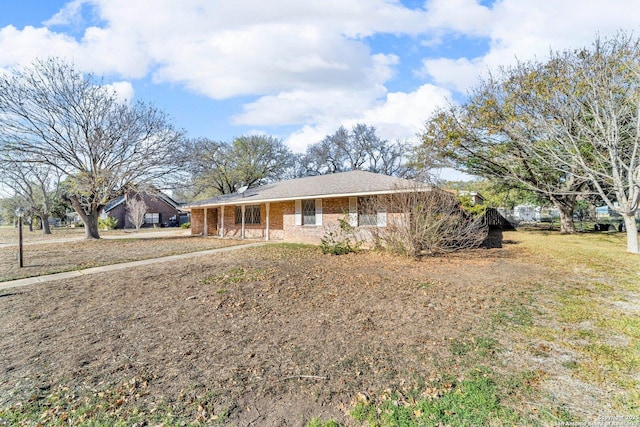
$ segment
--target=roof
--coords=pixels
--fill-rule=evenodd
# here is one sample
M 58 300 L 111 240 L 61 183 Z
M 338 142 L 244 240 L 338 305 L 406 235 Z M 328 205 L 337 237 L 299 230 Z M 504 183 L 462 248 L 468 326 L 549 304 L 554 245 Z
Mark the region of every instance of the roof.
M 120 196 L 108 202 L 104 209 L 105 214 L 121 204 L 125 201 L 125 197 L 124 196 Z
M 151 194 L 143 192 L 142 193 L 145 197 L 156 198 L 160 199 L 173 208 L 179 210 L 181 209 L 180 205 L 170 197 L 165 194 L 160 192 Z M 126 201 L 126 196 L 120 196 L 107 203 L 104 209 L 104 212 L 107 213 L 112 210 Z
M 361 196 L 392 193 L 398 191 L 405 191 L 418 188 L 426 190 L 431 188 L 425 184 L 415 181 L 363 171 L 351 171 L 345 172 L 286 180 L 248 189 L 242 194 L 237 193 L 218 196 L 198 202 L 188 203 L 182 206 L 183 210 L 194 207 L 229 205 L 254 204 L 268 202 L 318 198 L 340 197 Z

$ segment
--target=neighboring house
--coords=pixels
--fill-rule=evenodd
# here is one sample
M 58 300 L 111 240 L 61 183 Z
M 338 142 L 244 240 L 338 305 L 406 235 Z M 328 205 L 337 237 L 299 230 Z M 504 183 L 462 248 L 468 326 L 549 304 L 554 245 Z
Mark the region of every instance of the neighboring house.
M 118 219 L 116 228 L 120 229 L 125 228 L 135 228 L 135 226 L 129 219 L 127 213 L 127 201 L 131 197 L 135 197 L 142 198 L 147 206 L 147 210 L 143 227 L 177 226 L 184 222 L 188 221 L 187 216 L 179 207 L 179 204 L 168 196 L 162 193 L 152 194 L 142 193 L 130 193 L 119 197 L 108 203 L 104 210 L 103 215 Z
M 429 191 L 430 187 L 418 182 L 364 171 L 347 172 L 287 180 L 249 189 L 241 193 L 222 195 L 204 201 L 183 205 L 182 209 L 191 211 L 191 233 L 212 236 L 319 243 L 329 227 L 335 226 L 343 218 L 348 218 L 351 225 L 359 227 L 385 227 L 390 216 L 405 215 L 393 209 L 385 211 L 372 212 L 365 208 L 370 197 L 404 191 Z
M 595 210 L 596 218 L 609 217 L 620 217 L 621 215 L 612 209 L 607 205 L 603 205 L 605 206 L 600 206 L 595 208 Z M 618 208 L 618 203 L 614 201 L 614 206 Z
M 484 205 L 485 199 L 480 193 L 473 191 L 472 191 L 461 190 L 456 193 L 460 196 L 466 196 L 470 198 L 471 204 L 472 205 Z

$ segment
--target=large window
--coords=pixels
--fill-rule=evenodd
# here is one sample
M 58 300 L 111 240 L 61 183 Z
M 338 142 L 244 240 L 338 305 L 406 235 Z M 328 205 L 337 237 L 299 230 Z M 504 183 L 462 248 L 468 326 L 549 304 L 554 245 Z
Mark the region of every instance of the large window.
M 316 203 L 314 199 L 304 200 L 302 202 L 303 218 L 302 216 L 303 225 L 316 225 Z
M 144 222 L 146 224 L 160 224 L 160 214 L 158 213 L 145 213 L 145 217 Z
M 377 197 L 360 197 L 357 201 L 357 213 L 358 219 L 357 221 L 359 226 L 386 226 L 386 210 L 381 206 Z
M 260 205 L 250 205 L 245 207 L 245 218 L 244 224 L 261 224 Z M 242 224 L 242 206 L 236 206 L 235 224 Z
M 295 226 L 320 226 L 323 224 L 322 215 L 322 199 L 312 199 L 300 200 L 301 199 L 295 201 Z

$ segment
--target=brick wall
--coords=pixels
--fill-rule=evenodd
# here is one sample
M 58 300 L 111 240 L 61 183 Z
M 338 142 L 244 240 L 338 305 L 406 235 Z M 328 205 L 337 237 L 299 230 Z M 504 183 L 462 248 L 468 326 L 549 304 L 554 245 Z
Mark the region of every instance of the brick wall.
M 168 224 L 170 217 L 179 215 L 179 211 L 159 197 L 142 194 L 142 196 L 129 194 L 128 197 L 142 197 L 147 207 L 147 213 L 158 213 L 160 222 L 155 226 L 160 226 L 164 224 Z M 128 210 L 126 201 L 110 211 L 107 215 L 118 220 L 116 228 L 135 228 L 135 226 L 129 219 L 127 215 Z M 154 224 L 145 223 L 141 227 L 153 227 Z
M 349 197 L 322 199 L 322 226 L 310 225 L 295 226 L 295 201 L 270 203 L 270 226 L 269 236 L 270 240 L 280 240 L 318 244 L 325 235 L 329 229 L 338 225 L 340 219 L 348 218 L 349 208 Z M 225 238 L 241 238 L 241 224 L 235 224 L 236 206 L 225 206 L 218 209 L 208 209 L 208 229 L 210 236 L 220 235 L 223 229 Z M 261 224 L 245 224 L 245 239 L 266 239 L 266 204 L 261 204 L 260 209 Z M 204 216 L 203 209 L 192 209 L 191 223 L 192 234 L 201 234 L 203 230 Z M 358 235 L 366 240 L 368 234 L 365 226 Z M 397 215 L 389 212 L 388 221 Z M 222 224 L 222 212 L 224 208 L 224 228 Z
M 343 198 L 323 199 L 322 204 L 322 226 L 312 225 L 295 226 L 295 202 L 288 202 L 284 207 L 284 240 L 290 241 L 319 244 L 322 237 L 326 234 L 328 229 L 338 224 L 338 220 L 348 215 L 349 209 L 349 197 Z
M 123 203 L 114 208 L 106 214 L 110 217 L 117 219 L 116 228 L 117 229 L 121 229 L 125 228 L 126 221 L 125 214 L 126 216 L 125 208 L 125 204 Z
M 191 214 L 191 235 L 199 235 L 203 233 L 204 227 L 204 209 L 192 209 Z

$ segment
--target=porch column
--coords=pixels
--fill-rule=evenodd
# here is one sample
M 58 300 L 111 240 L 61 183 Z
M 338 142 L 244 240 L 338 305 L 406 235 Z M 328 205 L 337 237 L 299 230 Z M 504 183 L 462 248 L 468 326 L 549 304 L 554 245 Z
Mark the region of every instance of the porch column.
M 241 218 L 242 216 L 241 223 L 241 239 L 245 240 L 245 205 L 242 205 L 241 208 Z
M 220 233 L 220 237 L 224 237 L 224 215 L 225 207 L 223 206 L 221 206 L 221 222 Z
M 268 201 L 266 204 L 266 227 L 265 240 L 268 241 L 269 241 L 270 218 L 270 204 Z
M 207 216 L 208 212 L 206 206 L 204 209 L 204 221 L 203 236 L 208 236 L 208 225 Z

